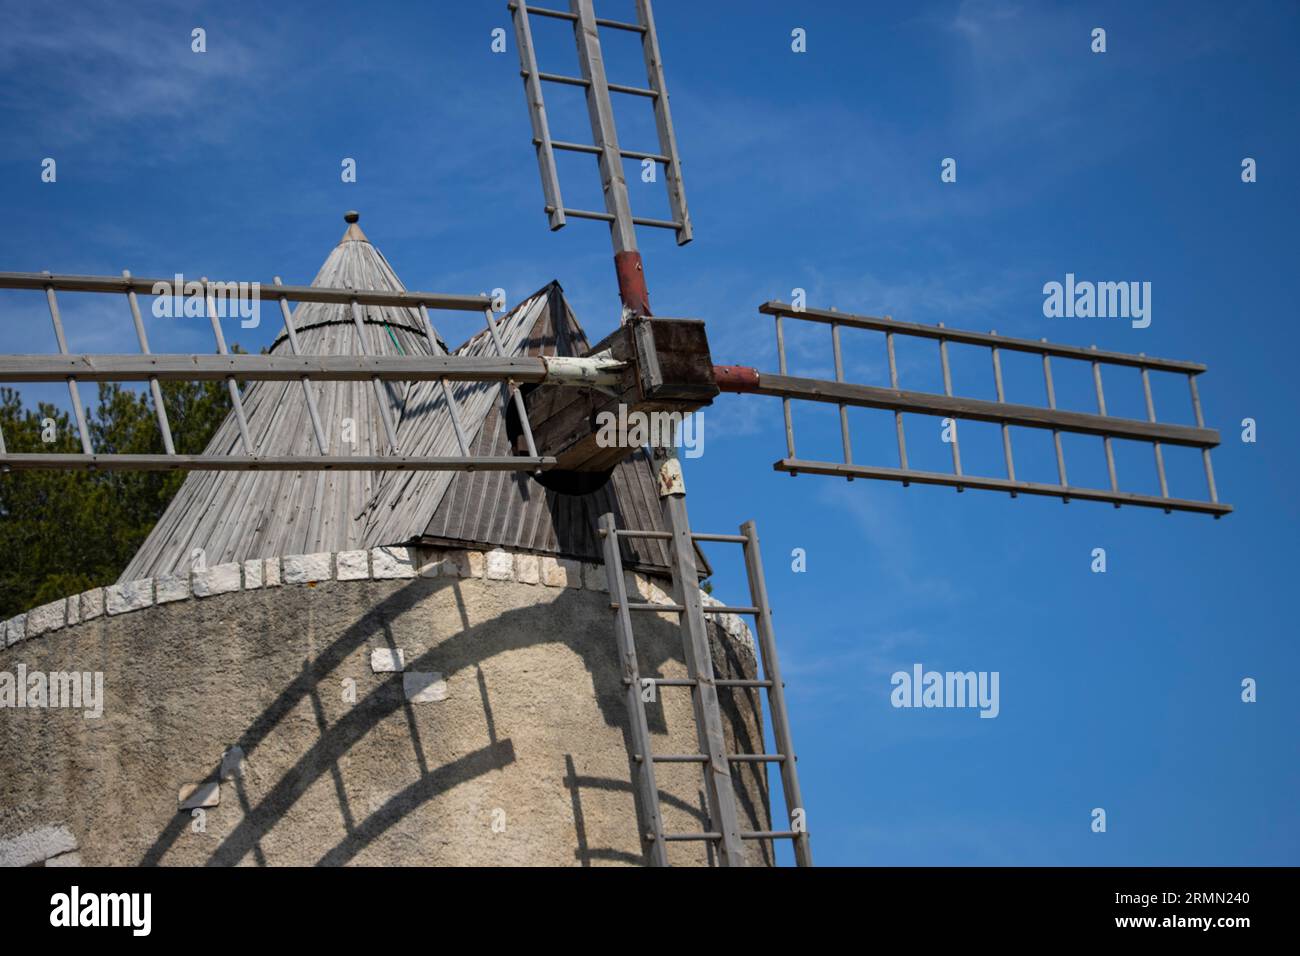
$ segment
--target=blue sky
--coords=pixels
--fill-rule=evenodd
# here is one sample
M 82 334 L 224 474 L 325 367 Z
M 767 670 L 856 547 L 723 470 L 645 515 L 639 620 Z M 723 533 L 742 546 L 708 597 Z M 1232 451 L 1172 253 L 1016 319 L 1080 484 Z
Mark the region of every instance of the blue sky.
M 1300 864 L 1297 644 L 1293 602 L 1296 474 L 1294 297 L 1299 14 L 1293 4 L 776 3 L 708 4 L 661 0 L 656 7 L 696 240 L 678 249 L 669 235 L 643 229 L 642 245 L 655 312 L 707 319 L 715 361 L 776 370 L 772 324 L 755 306 L 803 287 L 811 305 L 1208 363 L 1200 385 L 1208 423 L 1224 435 L 1214 460 L 1221 498 L 1237 508 L 1227 519 L 943 489 L 779 475 L 770 465 L 785 454 L 778 401 L 724 396 L 706 414 L 706 455 L 685 465 L 693 520 L 704 531 L 759 521 L 816 857 L 825 864 Z M 510 26 L 504 2 L 161 5 L 48 7 L 0 0 L 0 270 L 194 275 L 307 283 L 339 236 L 349 207 L 409 287 L 470 294 L 502 286 L 512 302 L 558 277 L 593 340 L 611 330 L 618 311 L 606 228 L 590 222 L 547 233 L 515 51 L 490 52 L 491 29 Z M 890 673 L 912 667 L 1000 672 L 1000 715 L 890 707 Z M 1152 282 L 1152 323 L 1044 318 L 1042 285 L 1065 276 Z M 124 304 L 62 297 L 74 351 L 131 351 L 135 343 Z M 54 350 L 41 297 L 1 293 L 0 349 Z M 831 407 L 795 409 L 801 456 L 837 456 L 838 427 Z M 857 460 L 895 465 L 889 417 L 854 413 Z M 829 375 L 830 335 L 821 327 L 791 336 L 792 373 Z M 600 208 L 594 160 L 567 156 L 560 167 L 567 205 Z M 209 350 L 207 324 L 150 321 L 155 350 Z M 576 72 L 576 55 L 564 24 L 536 26 L 544 70 Z M 556 137 L 589 140 L 580 96 L 547 90 Z M 937 421 L 909 417 L 909 448 L 918 467 L 945 467 Z M 1002 475 L 996 429 L 962 431 L 967 468 Z M 991 398 L 987 354 L 953 354 L 956 391 Z M 1105 483 L 1100 445 L 1080 438 L 1065 445 L 1072 479 Z M 846 338 L 849 377 L 883 385 L 879 343 Z M 648 105 L 618 101 L 622 144 L 655 148 Z M 904 387 L 937 389 L 937 357 L 931 347 L 900 353 Z M 1016 432 L 1018 465 L 1029 478 L 1054 480 L 1043 436 Z M 1119 450 L 1120 482 L 1135 491 L 1155 488 L 1148 448 Z M 1205 495 L 1197 456 L 1168 453 L 1174 494 Z M 613 80 L 640 84 L 638 50 L 614 37 L 605 44 Z M 1156 384 L 1160 417 L 1190 423 L 1184 384 Z M 1091 411 L 1087 371 L 1058 374 L 1063 404 Z M 667 215 L 661 187 L 632 182 L 632 205 L 643 216 Z M 1010 398 L 1041 403 L 1037 373 L 1008 367 Z M 1115 372 L 1112 412 L 1141 417 L 1140 396 Z M 271 325 L 226 334 L 252 350 L 270 341 Z M 440 321 L 449 342 L 477 331 L 473 316 Z M 719 567 L 719 595 L 740 597 L 740 568 Z M 632 0 L 597 0 L 601 14 L 630 20 Z M 1240 702 L 1242 678 L 1258 680 L 1258 703 Z M 958 182 L 940 183 L 942 158 L 958 160 Z M 340 182 L 341 158 L 357 159 L 358 182 Z M 193 27 L 207 29 L 207 54 L 189 51 Z M 42 158 L 57 159 L 58 183 L 40 182 Z M 1258 442 L 1239 441 L 1242 418 L 1258 420 Z M 1107 52 L 1089 52 L 1092 28 L 1107 29 Z M 1240 181 L 1242 158 L 1258 161 L 1258 183 Z M 1107 809 L 1107 833 L 1090 832 L 1092 808 Z M 791 572 L 791 549 L 807 550 L 807 573 Z M 1095 547 L 1107 549 L 1107 573 L 1089 571 Z M 807 53 L 790 51 L 793 28 L 807 30 Z

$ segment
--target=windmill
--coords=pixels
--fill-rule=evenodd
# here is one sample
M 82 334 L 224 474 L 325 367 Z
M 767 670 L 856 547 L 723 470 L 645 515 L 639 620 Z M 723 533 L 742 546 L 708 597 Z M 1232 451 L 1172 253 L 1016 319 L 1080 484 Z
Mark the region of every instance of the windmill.
M 790 839 L 798 865 L 812 864 L 810 840 L 754 521 L 731 533 L 696 533 L 688 517 L 685 482 L 671 439 L 651 450 L 603 441 L 596 422 L 608 414 L 646 413 L 679 420 L 726 392 L 780 398 L 787 446 L 774 468 L 785 473 L 936 485 L 1220 515 L 1232 509 L 1219 501 L 1209 454 L 1219 434 L 1205 425 L 1196 381 L 1205 365 L 926 325 L 776 301 L 757 307 L 775 320 L 777 372 L 714 362 L 705 321 L 653 316 L 637 228 L 671 229 L 680 246 L 693 237 L 651 0 L 637 0 L 634 23 L 597 17 L 591 0 L 571 0 L 568 11 L 510 3 L 548 224 L 555 231 L 576 218 L 608 223 L 621 308 L 621 325 L 593 346 L 575 325 L 557 284 L 539 291 L 499 318 L 489 298 L 405 290 L 349 212 L 345 236 L 311 286 L 255 285 L 247 295 L 279 306 L 285 327 L 270 354 L 229 354 L 217 313 L 232 284 L 199 279 L 181 291 L 200 300 L 215 337 L 216 355 L 151 354 L 137 297 L 175 291 L 167 279 L 0 272 L 0 288 L 44 291 L 60 353 L 0 356 L 0 382 L 67 382 L 82 447 L 80 454 L 8 452 L 0 433 L 0 469 L 183 470 L 194 472 L 121 581 L 178 574 L 198 548 L 212 563 L 245 562 L 293 552 L 344 552 L 417 540 L 499 542 L 500 521 L 465 518 L 469 502 L 499 498 L 518 525 L 529 524 L 535 550 L 600 555 L 627 718 L 639 840 L 647 863 L 666 864 L 671 843 L 701 843 L 721 865 L 744 865 L 747 843 Z M 148 382 L 165 454 L 99 454 L 92 446 L 77 386 L 90 381 Z M 954 432 L 951 473 L 910 468 L 903 415 L 911 413 L 999 425 L 1006 468 L 1003 476 L 968 473 Z M 140 355 L 73 355 L 64 334 L 57 292 L 125 295 L 140 348 Z M 166 379 L 226 381 L 233 413 L 203 455 L 177 455 L 159 388 Z M 661 816 L 657 768 L 673 764 L 697 765 L 707 801 L 700 831 L 672 831 Z M 633 623 L 642 614 L 675 616 L 683 641 L 684 678 L 643 677 Z M 749 604 L 731 606 L 706 602 L 699 588 L 704 541 L 740 545 L 750 591 Z M 730 751 L 721 698 L 734 692 L 766 693 L 775 751 Z M 778 768 L 788 820 L 782 826 L 746 826 L 734 778 L 743 765 Z M 718 677 L 710 644 L 711 618 L 746 615 L 753 623 L 761 673 Z M 661 690 L 689 694 L 697 749 L 688 753 L 655 753 L 646 703 Z M 840 461 L 801 458 L 796 450 L 794 402 L 828 403 L 838 409 L 843 455 Z M 829 326 L 834 380 L 789 375 L 785 337 L 790 322 Z M 873 408 L 893 415 L 898 457 L 895 464 L 854 460 L 848 409 Z M 551 138 L 543 90 L 548 83 L 583 88 L 592 132 L 590 145 Z M 559 150 L 595 156 L 605 202 L 604 211 L 565 206 L 555 156 Z M 883 335 L 890 376 L 888 388 L 847 380 L 841 342 L 845 330 Z M 572 24 L 581 75 L 565 76 L 541 70 L 530 24 L 536 16 Z M 935 393 L 902 389 L 894 344 L 899 337 L 935 342 L 945 390 Z M 948 344 L 988 348 L 996 401 L 954 395 Z M 662 167 L 672 219 L 635 216 L 622 168 L 628 159 Z M 599 37 L 607 29 L 634 34 L 642 44 L 647 80 L 643 88 L 608 81 Z M 1011 427 L 1051 432 L 1058 476 L 1056 484 L 1017 478 Z M 1001 360 L 1006 351 L 1041 357 L 1047 407 L 1005 401 Z M 1069 483 L 1061 435 L 1100 436 L 1110 486 L 1096 489 Z M 1096 388 L 1096 414 L 1057 409 L 1051 360 L 1087 362 Z M 1151 445 L 1160 495 L 1121 490 L 1112 445 L 1117 439 Z M 659 142 L 656 151 L 630 150 L 619 143 L 614 96 L 651 101 Z M 1208 496 L 1203 500 L 1170 496 L 1163 451 L 1167 444 L 1201 450 Z M 1136 369 L 1144 391 L 1146 421 L 1107 415 L 1102 371 Z M 518 503 L 504 481 L 528 478 L 573 493 L 583 505 L 563 520 Z M 1186 376 L 1195 426 L 1158 422 L 1150 383 L 1155 373 Z M 453 353 L 442 344 L 430 311 L 480 312 L 483 332 Z M 672 581 L 668 603 L 633 600 L 625 571 L 662 568 Z M 327 423 L 340 416 L 367 420 L 362 445 L 342 448 Z M 563 348 L 531 348 L 539 329 Z
M 774 302 L 763 303 L 758 310 L 775 318 L 779 373 L 772 375 L 751 368 L 712 364 L 705 337 L 685 344 L 695 327 L 651 317 L 645 270 L 636 242 L 636 226 L 674 230 L 679 246 L 692 240 L 692 232 L 659 43 L 649 0 L 636 0 L 636 23 L 596 17 L 592 0 L 572 0 L 568 12 L 530 6 L 526 0 L 512 0 L 512 12 L 549 226 L 556 231 L 572 218 L 609 222 L 624 327 L 604 344 L 642 369 L 637 385 L 610 397 L 568 392 L 557 402 L 543 388 L 529 396 L 535 434 L 563 467 L 590 470 L 608 466 L 589 433 L 572 429 L 574 405 L 588 423 L 624 403 L 640 409 L 689 413 L 709 398 L 710 389 L 781 397 L 788 454 L 774 465 L 778 471 L 942 485 L 1079 499 L 1210 513 L 1217 518 L 1231 509 L 1218 503 L 1209 450 L 1219 442 L 1217 433 L 1205 427 L 1196 381 L 1201 365 L 933 327 Z M 1007 474 L 1003 477 L 964 475 L 956 433 L 952 441 L 952 474 L 909 469 L 902 413 L 906 411 L 1000 424 Z M 742 529 L 749 542 L 749 580 L 765 659 L 779 765 L 784 787 L 797 864 L 812 864 L 793 752 L 753 522 Z M 716 730 L 716 700 L 709 698 L 710 675 L 695 667 L 695 695 L 716 837 L 724 864 L 740 863 L 740 833 L 734 827 L 727 756 L 708 745 Z M 798 458 L 791 407 L 793 401 L 829 402 L 838 406 L 844 457 L 840 463 Z M 788 376 L 784 321 L 816 322 L 830 327 L 836 379 L 832 382 Z M 897 468 L 854 463 L 848 416 L 849 406 L 890 410 L 894 413 L 899 459 Z M 945 391 L 936 395 L 900 390 L 894 340 L 899 335 L 937 340 Z M 845 382 L 841 329 L 883 332 L 888 353 L 890 388 Z M 593 144 L 558 142 L 550 136 L 543 89 L 545 83 L 576 85 L 585 90 Z M 1010 431 L 1012 424 L 1051 429 L 1060 479 L 1056 486 L 1016 479 Z M 605 202 L 604 212 L 565 207 L 555 159 L 556 149 L 595 155 Z M 989 347 L 998 401 L 954 397 L 947 345 L 952 342 Z M 572 78 L 541 71 L 532 39 L 532 15 L 572 22 L 581 74 Z M 1151 441 L 1162 494 L 1160 498 L 1120 491 L 1112 443 L 1114 437 Z M 1004 402 L 1001 350 L 1041 355 L 1049 408 L 1043 409 Z M 663 165 L 671 221 L 634 216 L 622 167 L 625 158 Z M 1110 489 L 1077 488 L 1068 483 L 1061 433 L 1102 435 Z M 1096 415 L 1057 410 L 1050 358 L 1075 358 L 1091 363 L 1098 407 Z M 608 82 L 599 40 L 602 28 L 640 35 L 648 84 L 639 88 Z M 1162 443 L 1201 448 L 1209 502 L 1169 498 Z M 1139 369 L 1148 413 L 1147 423 L 1107 417 L 1101 369 L 1105 365 Z M 611 93 L 651 100 L 659 142 L 657 154 L 620 146 Z M 1197 427 L 1157 423 L 1150 382 L 1152 370 L 1186 374 Z M 671 446 L 658 455 L 664 521 L 677 543 L 692 539 L 682 477 Z M 649 739 L 634 687 L 637 677 L 630 618 L 621 597 L 616 624 L 639 747 L 648 753 Z M 662 829 L 655 818 L 654 759 L 635 763 L 655 847 L 663 847 Z M 688 649 L 702 647 L 703 618 L 687 603 L 681 618 Z M 693 573 L 689 549 L 679 545 L 673 572 L 681 580 Z M 637 531 L 618 531 L 608 515 L 602 527 L 608 538 Z M 618 568 L 618 550 L 607 547 L 607 567 Z

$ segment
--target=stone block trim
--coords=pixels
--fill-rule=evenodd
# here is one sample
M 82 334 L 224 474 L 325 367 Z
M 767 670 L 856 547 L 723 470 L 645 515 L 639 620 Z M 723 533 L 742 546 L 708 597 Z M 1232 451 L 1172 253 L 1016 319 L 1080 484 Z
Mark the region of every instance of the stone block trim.
M 254 559 L 243 562 L 243 585 L 245 590 L 253 590 L 262 588 L 264 573 L 264 562 L 260 559 Z
M 469 552 L 438 549 L 418 549 L 415 564 L 417 576 L 425 578 L 447 577 L 460 578 L 467 578 L 471 577 Z
M 45 604 L 27 612 L 26 631 L 26 637 L 33 637 L 62 628 L 66 622 L 66 611 L 67 601 L 65 599 Z
M 609 589 L 604 565 L 500 549 L 488 551 L 407 547 L 384 547 L 279 557 L 224 564 L 186 574 L 172 574 L 95 589 L 39 607 L 0 623 L 0 648 L 107 615 L 128 613 L 146 608 L 241 591 L 333 581 L 398 580 L 420 578 L 473 578 L 489 582 L 520 583 L 547 589 L 585 589 L 604 593 Z M 628 571 L 626 575 L 627 592 L 651 604 L 673 604 L 667 581 Z M 732 639 L 754 650 L 754 640 L 746 621 L 732 614 L 710 616 Z M 437 691 L 430 690 L 428 675 L 420 675 L 425 684 L 409 688 L 413 701 L 426 702 L 445 692 L 445 684 Z M 384 670 L 403 671 L 404 663 L 399 652 Z M 708 595 L 701 595 L 705 603 L 715 605 L 723 603 Z
M 83 622 L 91 620 L 103 615 L 105 611 L 105 596 L 103 588 L 96 588 L 79 595 L 80 617 Z
M 4 624 L 5 646 L 11 646 L 17 643 L 26 636 L 26 614 L 13 617 Z
M 520 583 L 531 584 L 540 584 L 540 564 L 538 556 L 530 554 L 518 554 L 514 559 L 516 578 Z
M 714 619 L 722 630 L 726 633 L 735 641 L 747 647 L 751 654 L 757 654 L 753 635 L 744 618 L 733 614 L 706 615 Z M 701 592 L 702 603 L 706 606 L 725 606 L 725 603 L 709 594 Z
M 193 596 L 200 598 L 235 592 L 241 590 L 241 565 L 237 563 L 227 563 L 191 572 Z
M 373 572 L 373 578 L 377 580 L 413 578 L 416 574 L 411 549 L 403 547 L 378 547 L 370 550 Z
M 570 559 L 547 557 L 541 557 L 541 579 L 543 584 L 548 587 L 561 587 L 578 589 L 582 588 L 581 569 L 580 561 Z
M 312 583 L 331 580 L 333 576 L 333 554 L 326 552 L 305 555 L 287 556 L 282 559 L 283 567 L 282 584 L 297 584 Z
M 154 579 L 143 579 L 107 587 L 104 590 L 106 608 L 109 615 L 116 615 L 152 606 L 154 602 Z
M 370 577 L 369 553 L 365 549 L 338 552 L 336 556 L 336 579 L 340 581 L 362 580 Z
M 192 593 L 189 577 L 185 575 L 171 574 L 167 575 L 161 575 L 155 579 L 156 603 L 161 604 L 182 600 L 190 597 Z M 71 604 L 73 599 L 69 599 Z
M 485 558 L 485 576 L 487 580 L 504 581 L 514 580 L 514 555 L 501 549 L 495 549 L 486 553 Z
M 466 556 L 468 564 L 468 572 L 467 577 L 478 578 L 484 578 L 485 558 L 484 552 L 478 551 L 467 551 Z

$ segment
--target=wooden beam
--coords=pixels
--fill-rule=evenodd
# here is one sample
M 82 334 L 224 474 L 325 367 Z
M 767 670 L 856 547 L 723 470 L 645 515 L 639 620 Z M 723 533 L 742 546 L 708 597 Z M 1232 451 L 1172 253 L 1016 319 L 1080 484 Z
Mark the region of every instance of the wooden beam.
M 443 457 L 387 456 L 321 456 L 317 455 L 257 457 L 242 455 L 52 454 L 22 454 L 0 454 L 0 470 L 42 470 L 51 469 L 97 471 L 251 471 L 255 470 L 322 471 L 384 471 L 393 470 L 424 471 L 531 471 L 553 467 L 555 463 L 552 458 L 447 456 Z
M 765 373 L 759 373 L 759 383 L 747 391 L 776 397 L 852 405 L 938 416 L 1040 428 L 1054 428 L 1069 432 L 1207 448 L 1219 445 L 1219 433 L 1213 429 L 1143 421 L 1015 404 Z
M 414 308 L 422 304 L 430 308 L 447 310 L 481 312 L 492 303 L 490 297 L 451 295 L 431 292 L 356 290 L 321 287 L 185 279 L 183 289 L 174 289 L 175 277 L 156 278 L 71 275 L 62 274 L 0 272 L 0 288 L 43 290 L 48 287 L 60 291 L 125 293 L 131 290 L 140 295 L 154 295 L 154 288 L 166 287 L 165 296 L 187 296 L 187 290 L 196 289 L 199 297 L 246 291 L 249 297 L 264 301 L 286 298 L 291 301 L 347 304 L 354 300 L 363 305 L 370 305 Z
M 865 329 L 1002 349 L 1134 367 L 1176 372 L 1195 375 L 1205 372 L 1207 367 L 1199 363 L 1150 357 L 1139 354 L 1104 351 L 1088 348 L 1050 343 L 1045 341 L 1007 337 L 895 320 L 888 317 L 865 316 L 831 310 L 800 308 L 781 302 L 770 301 L 759 306 L 759 313 L 789 317 L 826 324 Z
M 1232 506 L 1209 501 L 1201 501 L 1064 485 L 998 478 L 903 469 L 795 459 L 784 459 L 773 464 L 775 470 L 797 475 L 803 473 L 849 478 L 875 479 L 911 483 L 953 486 L 1072 499 L 1090 500 L 1115 504 L 1212 514 L 1216 518 L 1232 512 Z
M 0 382 L 61 382 L 71 376 L 83 381 L 133 381 L 149 379 L 195 381 L 237 378 L 252 381 L 285 381 L 305 378 L 318 381 L 362 381 L 377 377 L 384 380 L 514 381 L 521 383 L 608 385 L 622 382 L 622 369 L 612 368 L 613 363 L 596 359 L 441 355 L 433 356 L 177 354 L 127 354 L 0 355 Z
M 650 87 L 657 95 L 654 100 L 655 121 L 661 150 L 667 160 L 664 171 L 672 218 L 680 224 L 676 238 L 679 246 L 692 241 L 693 232 L 685 197 L 680 158 L 675 137 L 657 33 L 649 0 L 636 0 L 637 13 L 643 32 L 643 53 Z
M 600 150 L 598 161 L 607 213 L 611 216 L 611 234 L 616 254 L 637 249 L 636 237 L 611 103 L 592 0 L 571 0 L 571 12 L 574 16 L 574 32 L 595 146 Z

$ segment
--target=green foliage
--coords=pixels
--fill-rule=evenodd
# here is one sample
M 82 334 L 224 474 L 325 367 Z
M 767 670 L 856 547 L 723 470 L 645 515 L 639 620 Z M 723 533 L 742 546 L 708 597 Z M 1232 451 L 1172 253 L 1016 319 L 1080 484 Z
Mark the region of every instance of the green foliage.
M 114 582 L 142 543 L 184 480 L 183 472 L 145 472 L 17 471 L 0 475 L 0 621 L 46 602 Z M 100 384 L 97 404 L 87 412 L 91 443 L 97 454 L 165 452 L 148 389 L 134 391 L 115 384 Z M 178 454 L 201 454 L 231 407 L 225 382 L 163 382 L 164 403 Z M 80 440 L 69 414 L 46 402 L 27 410 L 14 390 L 0 387 L 0 423 L 8 452 L 81 452 Z

